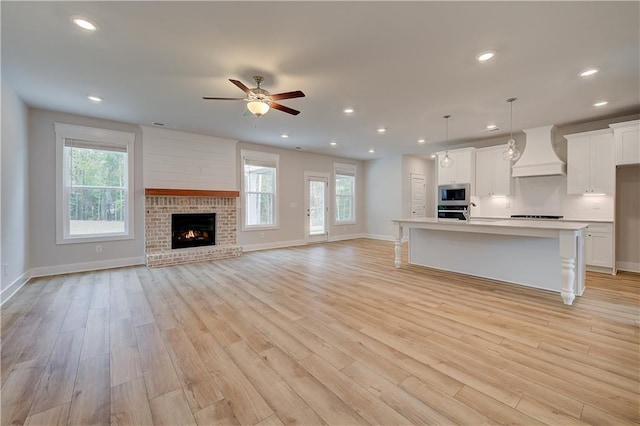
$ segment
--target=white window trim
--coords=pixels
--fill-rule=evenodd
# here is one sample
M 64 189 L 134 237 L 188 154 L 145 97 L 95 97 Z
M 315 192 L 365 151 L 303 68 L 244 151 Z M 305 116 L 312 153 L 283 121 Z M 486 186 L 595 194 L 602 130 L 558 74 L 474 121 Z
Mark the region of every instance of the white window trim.
M 279 229 L 279 183 L 280 179 L 279 154 L 270 153 L 258 151 L 247 150 L 241 149 L 241 188 L 242 192 L 241 203 L 242 208 L 241 215 L 241 227 L 242 231 L 249 231 L 272 230 Z M 276 173 L 276 177 L 273 208 L 274 222 L 274 225 L 247 225 L 246 220 L 246 198 L 244 172 L 244 167 L 246 159 L 251 160 L 269 162 L 275 163 Z
M 62 123 L 54 123 L 56 136 L 56 244 L 65 244 L 84 243 L 134 239 L 134 147 L 135 137 L 134 133 L 74 125 Z M 97 142 L 127 148 L 127 159 L 128 163 L 127 176 L 127 201 L 128 207 L 126 228 L 124 233 L 104 235 L 70 236 L 68 228 L 68 203 L 64 203 L 66 199 L 64 186 L 64 147 L 65 139 L 76 139 Z
M 357 224 L 357 196 L 358 174 L 358 166 L 353 164 L 338 163 L 334 163 L 333 168 L 333 180 L 332 187 L 333 185 L 332 197 L 334 206 L 337 206 L 337 190 L 335 182 L 337 175 L 354 175 L 353 202 L 353 220 L 343 221 L 337 219 L 335 208 L 332 209 L 333 213 L 334 225 L 336 226 Z

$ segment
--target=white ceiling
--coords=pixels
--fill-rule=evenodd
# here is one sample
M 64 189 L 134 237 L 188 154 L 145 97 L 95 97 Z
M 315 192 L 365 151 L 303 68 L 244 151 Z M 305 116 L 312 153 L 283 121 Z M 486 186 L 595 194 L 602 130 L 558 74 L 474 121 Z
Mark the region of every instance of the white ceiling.
M 179 130 L 245 141 L 364 159 L 394 154 L 429 153 L 442 148 L 445 136 L 444 114 L 450 114 L 449 145 L 509 133 L 509 97 L 519 98 L 514 105 L 514 130 L 550 124 L 564 125 L 640 111 L 640 2 L 138 2 L 2 2 L 2 77 L 29 106 L 146 125 L 159 121 Z M 273 110 L 261 118 L 244 115 L 244 102 L 201 100 L 201 96 L 240 97 L 244 94 L 227 79 L 240 79 L 250 88 L 253 74 L 265 76 L 263 87 L 273 93 L 302 90 L 307 97 L 280 102 L 302 112 L 297 117 Z M 83 31 L 71 24 L 71 15 L 82 15 L 99 25 L 95 33 Z M 492 48 L 498 55 L 487 63 L 476 62 L 476 54 Z M 580 78 L 578 73 L 593 65 L 601 71 L 591 78 Z M 87 101 L 88 93 L 103 96 L 101 105 Z M 482 132 L 490 122 L 501 126 L 499 132 Z M 610 102 L 605 108 L 593 108 L 592 103 L 604 99 Z M 348 105 L 356 110 L 350 117 L 341 112 Z M 376 132 L 380 125 L 389 129 L 383 136 Z M 286 140 L 279 137 L 284 131 L 291 136 Z

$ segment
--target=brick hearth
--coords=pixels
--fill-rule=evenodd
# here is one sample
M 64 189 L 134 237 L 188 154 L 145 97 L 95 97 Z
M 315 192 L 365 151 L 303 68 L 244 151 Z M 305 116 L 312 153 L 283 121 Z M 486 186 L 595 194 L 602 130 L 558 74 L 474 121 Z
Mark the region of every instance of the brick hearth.
M 146 263 L 148 267 L 159 267 L 180 264 L 215 260 L 232 257 L 236 257 L 242 254 L 242 248 L 237 245 L 237 220 L 236 199 L 232 193 L 226 192 L 211 196 L 153 195 L 153 190 L 147 189 L 145 199 L 146 257 Z M 216 245 L 210 246 L 179 249 L 171 249 L 171 216 L 175 213 L 216 213 Z M 208 194 L 205 192 L 175 190 L 175 194 Z M 165 190 L 167 194 L 171 194 L 170 190 Z M 209 193 L 215 194 L 213 190 Z

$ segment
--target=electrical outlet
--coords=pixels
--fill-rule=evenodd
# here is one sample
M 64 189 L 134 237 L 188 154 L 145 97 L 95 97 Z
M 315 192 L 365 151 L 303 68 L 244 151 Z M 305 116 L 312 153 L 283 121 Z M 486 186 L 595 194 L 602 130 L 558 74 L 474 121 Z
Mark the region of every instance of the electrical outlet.
M 4 263 L 6 264 L 3 264 L 3 276 L 7 276 L 8 274 L 8 265 L 9 267 L 8 263 Z
M 103 248 L 101 244 L 97 244 L 95 247 L 96 253 L 102 253 L 102 250 Z
M 260 238 L 264 238 L 264 232 L 260 232 Z

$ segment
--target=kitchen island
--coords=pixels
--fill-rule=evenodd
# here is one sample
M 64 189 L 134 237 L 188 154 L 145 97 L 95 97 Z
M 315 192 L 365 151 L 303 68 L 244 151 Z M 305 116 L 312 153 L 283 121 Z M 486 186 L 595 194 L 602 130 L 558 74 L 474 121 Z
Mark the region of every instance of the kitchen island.
M 395 234 L 395 267 L 400 268 L 402 255 L 402 241 L 404 229 L 408 228 L 409 250 L 409 263 L 417 265 L 460 273 L 558 292 L 565 304 L 571 305 L 576 297 L 583 294 L 585 286 L 584 235 L 586 223 L 531 220 L 504 220 L 488 222 L 439 220 L 434 218 L 393 219 Z

